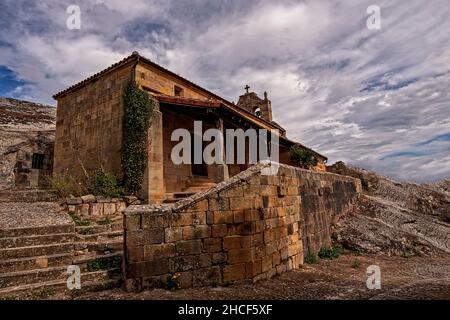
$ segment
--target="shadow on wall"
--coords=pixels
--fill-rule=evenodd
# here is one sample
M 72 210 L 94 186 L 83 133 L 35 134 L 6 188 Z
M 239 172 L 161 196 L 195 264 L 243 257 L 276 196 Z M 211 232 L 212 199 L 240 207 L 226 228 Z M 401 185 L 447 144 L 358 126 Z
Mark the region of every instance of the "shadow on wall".
M 7 152 L 5 152 L 5 156 L 9 156 L 14 162 L 14 166 L 13 170 L 14 176 L 14 181 L 13 188 L 21 190 L 25 189 L 34 188 L 44 189 L 49 187 L 49 178 L 52 174 L 53 160 L 53 154 L 54 142 L 51 136 L 40 131 L 37 135 L 30 138 L 24 142 L 8 148 Z

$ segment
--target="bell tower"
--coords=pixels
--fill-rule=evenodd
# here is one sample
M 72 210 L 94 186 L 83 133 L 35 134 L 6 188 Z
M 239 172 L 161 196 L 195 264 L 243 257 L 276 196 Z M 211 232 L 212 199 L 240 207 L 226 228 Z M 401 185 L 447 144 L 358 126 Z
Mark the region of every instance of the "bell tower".
M 250 87 L 247 85 L 243 88 L 247 91 L 245 94 L 240 96 L 237 105 L 242 108 L 270 122 L 272 121 L 272 114 L 271 101 L 268 99 L 267 92 L 264 92 L 264 99 L 259 98 L 255 92 L 249 92 Z

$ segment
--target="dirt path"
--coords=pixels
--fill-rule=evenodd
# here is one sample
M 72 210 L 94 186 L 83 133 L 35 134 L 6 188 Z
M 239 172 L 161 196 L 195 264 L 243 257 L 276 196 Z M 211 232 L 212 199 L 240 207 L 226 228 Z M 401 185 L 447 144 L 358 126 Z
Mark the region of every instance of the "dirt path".
M 345 254 L 334 260 L 320 260 L 318 264 L 304 266 L 298 270 L 286 273 L 269 280 L 259 282 L 255 284 L 238 284 L 227 287 L 183 289 L 171 292 L 161 289 L 156 289 L 139 293 L 127 293 L 119 289 L 84 294 L 73 299 L 135 299 L 139 300 L 154 299 L 325 299 L 329 300 L 338 299 L 450 299 L 450 255 L 444 254 L 432 257 L 414 257 L 408 258 L 371 255 L 367 256 L 359 256 L 352 254 Z M 379 265 L 381 272 L 381 282 L 382 288 L 378 290 L 368 290 L 366 284 L 367 279 L 366 270 L 368 265 Z M 67 295 L 56 295 L 51 299 L 69 299 L 74 298 Z

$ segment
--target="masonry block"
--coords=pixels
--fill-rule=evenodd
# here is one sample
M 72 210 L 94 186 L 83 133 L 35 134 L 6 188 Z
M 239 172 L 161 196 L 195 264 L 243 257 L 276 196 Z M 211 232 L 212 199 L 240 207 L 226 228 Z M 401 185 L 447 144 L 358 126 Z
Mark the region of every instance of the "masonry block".
M 230 209 L 229 202 L 229 198 L 225 197 L 215 197 L 209 199 L 209 210 L 212 211 L 216 211 L 220 210 L 221 211 L 228 210 Z
M 165 242 L 175 242 L 181 240 L 182 240 L 182 227 L 167 227 L 169 228 L 165 228 L 165 238 L 164 236 Z
M 193 272 L 193 286 L 195 287 L 210 286 L 214 286 L 222 283 L 222 276 L 221 271 L 219 266 L 213 266 L 211 267 L 198 269 Z
M 141 246 L 127 246 L 127 250 L 126 250 L 128 262 L 139 262 L 144 260 L 144 248 L 141 244 Z
M 103 204 L 101 203 L 90 203 L 89 206 L 89 215 L 92 216 L 99 217 L 103 215 Z
M 233 264 L 245 262 L 249 262 L 253 260 L 255 255 L 255 250 L 252 248 L 244 248 L 240 249 L 230 249 L 228 252 L 228 262 L 229 264 Z
M 149 276 L 160 275 L 167 273 L 169 269 L 168 259 L 157 259 L 159 260 L 148 261 L 133 263 L 127 265 L 126 274 L 126 278 L 136 278 Z
M 234 221 L 234 215 L 233 211 L 214 211 L 214 224 L 220 224 L 229 223 L 233 223 Z
M 212 254 L 212 264 L 224 264 L 227 260 L 227 254 L 224 252 L 217 252 Z
M 193 212 L 192 215 L 192 223 L 195 225 L 206 225 L 207 223 L 206 212 L 202 211 L 200 212 Z
M 241 248 L 241 236 L 228 236 L 223 239 L 223 246 L 224 250 L 238 249 Z
M 197 202 L 192 206 L 187 209 L 188 212 L 197 211 L 202 211 L 206 212 L 208 209 L 208 200 L 205 199 Z
M 258 259 L 256 260 L 251 262 L 247 262 L 246 265 L 246 278 L 252 278 L 256 276 L 257 275 L 262 273 L 262 259 Z
M 181 255 L 200 254 L 202 250 L 202 241 L 200 240 L 190 240 L 188 241 L 180 241 L 176 243 L 176 251 Z
M 126 231 L 135 231 L 140 229 L 141 227 L 141 223 L 140 225 L 141 219 L 141 215 L 126 215 L 125 218 L 125 227 Z
M 187 256 L 183 256 L 173 257 L 169 259 L 169 271 L 175 273 L 173 272 L 178 272 L 192 270 L 199 267 L 198 255 L 189 255 Z
M 167 215 L 163 214 L 156 214 L 150 213 L 152 214 L 143 214 L 142 216 L 142 220 L 141 225 L 142 229 L 165 227 L 168 225 Z
M 186 226 L 182 227 L 183 240 L 199 239 L 211 237 L 211 227 L 207 225 L 195 225 L 193 226 Z
M 238 263 L 240 264 L 229 265 L 225 265 L 223 271 L 223 281 L 226 282 L 240 280 L 245 278 L 246 274 L 246 264 L 244 263 Z
M 162 243 L 164 240 L 164 228 L 152 228 L 154 229 L 149 229 L 133 231 L 127 232 L 126 237 L 126 246 L 134 246 L 151 244 Z
M 175 254 L 175 245 L 172 243 L 165 243 L 163 244 L 144 245 L 144 259 L 147 260 L 154 260 L 160 258 L 169 257 Z
M 225 224 L 218 224 L 216 225 L 212 225 L 211 229 L 212 231 L 212 237 L 223 237 L 227 235 L 227 225 Z

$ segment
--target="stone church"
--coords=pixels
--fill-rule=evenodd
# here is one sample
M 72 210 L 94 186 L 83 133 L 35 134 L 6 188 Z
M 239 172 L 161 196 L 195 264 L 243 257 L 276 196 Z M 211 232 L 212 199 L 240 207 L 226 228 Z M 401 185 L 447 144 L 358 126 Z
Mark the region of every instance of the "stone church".
M 289 152 L 290 146 L 297 145 L 309 149 L 287 138 L 285 129 L 272 120 L 272 106 L 266 92 L 262 99 L 247 86 L 245 92 L 235 104 L 160 66 L 135 52 L 131 55 L 100 72 L 54 95 L 57 102 L 56 133 L 54 151 L 54 173 L 81 176 L 84 170 L 89 170 L 101 167 L 105 170 L 120 176 L 121 172 L 122 125 L 123 109 L 123 90 L 130 81 L 134 81 L 158 102 L 149 129 L 148 162 L 141 197 L 152 203 L 175 200 L 206 189 L 248 168 L 249 164 L 185 164 L 175 165 L 171 160 L 171 149 L 178 143 L 170 140 L 174 129 L 183 128 L 193 132 L 194 121 L 201 120 L 203 124 L 203 131 L 213 127 L 221 130 L 241 128 L 245 130 L 252 128 L 256 129 L 279 130 L 279 161 L 290 165 Z M 327 158 L 314 151 L 318 160 L 315 170 L 324 172 Z

